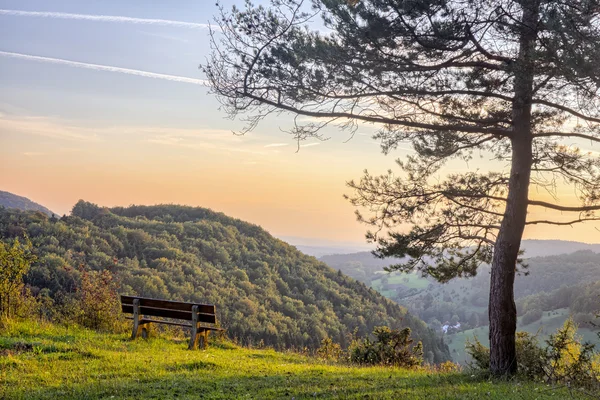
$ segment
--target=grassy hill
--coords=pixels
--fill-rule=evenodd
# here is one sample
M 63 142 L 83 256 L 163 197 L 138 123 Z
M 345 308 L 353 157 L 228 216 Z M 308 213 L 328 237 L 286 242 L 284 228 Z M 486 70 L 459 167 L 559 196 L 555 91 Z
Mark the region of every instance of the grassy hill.
M 361 367 L 328 363 L 300 354 L 243 348 L 229 343 L 220 343 L 204 351 L 187 351 L 185 341 L 168 338 L 129 341 L 126 334 L 102 334 L 72 327 L 68 328 L 30 323 L 13 323 L 0 330 L 0 398 L 8 400 L 17 399 L 240 399 L 438 399 L 532 399 L 587 398 L 587 394 L 530 382 L 493 382 L 467 374 L 454 372 L 446 373 L 427 370 L 408 370 L 384 367 Z
M 278 349 L 303 348 L 316 349 L 326 336 L 345 346 L 349 343 L 349 335 L 355 331 L 361 336 L 369 334 L 375 326 L 385 325 L 392 328 L 411 327 L 414 339 L 422 340 L 427 361 L 441 362 L 450 358 L 448 349 L 423 322 L 365 285 L 338 272 L 271 235 L 259 227 L 207 209 L 168 205 L 147 207 L 141 206 L 107 209 L 81 201 L 73 209 L 72 215 L 60 219 L 48 218 L 44 214 L 7 209 L 0 211 L 0 239 L 7 240 L 25 235 L 31 239 L 38 257 L 25 279 L 35 295 L 43 291 L 58 302 L 64 302 L 78 287 L 82 271 L 111 270 L 120 283 L 122 293 L 149 297 L 216 304 L 220 321 L 231 337 L 244 344 L 266 344 Z
M 49 216 L 54 214 L 51 210 L 37 203 L 36 203 L 25 197 L 20 196 L 4 191 L 0 191 L 0 207 L 9 208 L 13 208 L 23 210 L 39 211 Z

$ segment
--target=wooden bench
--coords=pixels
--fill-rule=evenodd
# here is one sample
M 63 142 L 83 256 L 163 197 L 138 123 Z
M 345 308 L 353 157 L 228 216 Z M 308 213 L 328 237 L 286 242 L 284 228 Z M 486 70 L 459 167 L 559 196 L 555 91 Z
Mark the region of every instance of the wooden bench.
M 157 323 L 187 327 L 191 328 L 191 336 L 188 349 L 197 349 L 199 338 L 202 342 L 202 348 L 206 348 L 208 340 L 208 333 L 211 331 L 217 331 L 222 332 L 224 329 L 217 327 L 216 306 L 212 305 L 171 301 L 131 296 L 127 296 L 121 295 L 121 304 L 123 313 L 133 314 L 133 317 L 126 317 L 133 320 L 132 340 L 141 335 L 147 338 L 147 326 L 151 323 Z M 174 322 L 147 318 L 148 317 L 160 317 L 190 321 L 191 323 Z

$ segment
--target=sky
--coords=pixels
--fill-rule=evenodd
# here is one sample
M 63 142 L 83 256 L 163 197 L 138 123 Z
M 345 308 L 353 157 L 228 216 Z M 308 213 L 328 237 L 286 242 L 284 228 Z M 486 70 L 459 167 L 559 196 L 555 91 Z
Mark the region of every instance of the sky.
M 0 0 L 0 189 L 30 198 L 60 214 L 68 214 L 79 198 L 105 206 L 172 203 L 206 207 L 257 224 L 280 238 L 293 238 L 294 244 L 363 246 L 366 227 L 356 221 L 353 208 L 342 196 L 350 193 L 345 182 L 360 178 L 365 167 L 377 174 L 394 167 L 394 160 L 410 154 L 410 147 L 403 147 L 388 155 L 382 155 L 378 143 L 371 138 L 374 128 L 364 125 L 350 141 L 347 133 L 329 129 L 327 141 L 307 141 L 298 151 L 295 141 L 281 130 L 291 126 L 291 115 L 270 119 L 245 136 L 236 135 L 244 124 L 228 119 L 215 97 L 209 94 L 199 67 L 210 52 L 207 25 L 217 11 L 214 1 L 146 2 L 53 0 Z M 586 242 L 600 242 L 598 225 L 588 224 L 571 228 L 535 226 L 525 232 L 527 238 L 578 240 Z M 563 203 L 573 202 L 572 193 L 558 189 Z M 553 211 L 536 209 L 534 217 L 558 216 Z M 468 168 L 464 165 L 450 164 L 445 172 Z M 226 9 L 243 0 L 222 1 Z

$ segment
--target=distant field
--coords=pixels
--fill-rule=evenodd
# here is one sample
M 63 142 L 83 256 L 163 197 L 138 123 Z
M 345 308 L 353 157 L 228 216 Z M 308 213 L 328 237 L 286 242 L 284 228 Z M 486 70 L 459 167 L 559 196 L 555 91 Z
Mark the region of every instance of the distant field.
M 184 340 L 162 339 L 129 341 L 126 334 L 100 334 L 85 330 L 27 323 L 12 324 L 0 333 L 0 399 L 200 399 L 428 399 L 530 399 L 585 398 L 583 394 L 532 382 L 495 382 L 460 373 L 439 373 L 428 370 L 407 370 L 384 367 L 359 367 L 328 363 L 309 357 L 292 353 L 279 353 L 272 350 L 252 350 L 225 343 L 211 347 L 205 351 L 188 351 Z
M 489 346 L 489 331 L 488 326 L 463 331 L 455 334 L 445 336 L 445 342 L 448 344 L 453 360 L 461 364 L 465 363 L 468 357 L 465 353 L 465 344 L 467 339 L 472 339 L 475 335 L 483 345 Z M 541 343 L 559 328 L 562 326 L 569 315 L 569 310 L 566 308 L 551 311 L 549 317 L 548 312 L 544 312 L 542 318 L 538 321 L 524 326 L 518 323 L 517 328 L 518 331 L 525 331 L 534 334 L 538 333 L 540 342 Z M 594 343 L 598 343 L 598 337 L 595 332 L 587 328 L 579 328 L 578 332 L 584 341 L 588 341 Z
M 415 273 L 401 274 L 394 273 L 390 274 L 383 272 L 381 275 L 386 277 L 389 284 L 400 284 L 408 288 L 422 289 L 426 289 L 430 283 L 427 279 L 420 277 Z M 393 295 L 393 291 L 382 291 L 382 278 L 372 280 L 371 286 L 375 289 L 381 292 L 384 296 L 389 297 L 383 292 L 391 292 Z

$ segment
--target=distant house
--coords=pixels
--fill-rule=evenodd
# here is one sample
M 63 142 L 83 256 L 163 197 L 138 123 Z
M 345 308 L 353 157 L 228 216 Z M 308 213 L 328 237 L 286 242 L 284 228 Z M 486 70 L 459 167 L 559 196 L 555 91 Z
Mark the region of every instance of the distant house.
M 441 329 L 443 333 L 447 333 L 450 328 L 456 329 L 457 330 L 459 329 L 461 325 L 460 322 L 457 322 L 457 324 L 453 326 L 446 322 L 442 327 Z

